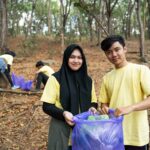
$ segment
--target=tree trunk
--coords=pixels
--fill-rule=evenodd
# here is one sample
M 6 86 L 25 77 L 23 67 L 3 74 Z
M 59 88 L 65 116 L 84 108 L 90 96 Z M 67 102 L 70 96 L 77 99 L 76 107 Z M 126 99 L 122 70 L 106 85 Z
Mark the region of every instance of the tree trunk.
M 1 0 L 0 2 L 2 10 L 2 22 L 1 37 L 1 44 L 0 42 L 1 46 L 0 44 L 1 48 L 2 48 L 6 46 L 6 43 L 7 39 L 6 41 L 7 31 L 7 7 L 6 9 L 7 0 Z
M 106 31 L 108 30 L 104 28 L 106 27 L 102 24 L 103 21 L 99 19 L 99 17 L 93 12 L 95 11 L 92 11 L 86 7 L 86 2 L 83 0 L 79 0 L 79 4 L 78 2 L 76 6 L 83 9 L 85 12 L 86 10 L 86 13 L 92 17 L 94 18 L 92 19 L 96 19 L 95 20 L 101 29 L 104 31 L 105 35 L 109 36 L 108 35 L 110 34 Z M 103 19 L 105 19 L 104 17 Z
M 111 34 L 112 34 L 112 27 L 114 27 L 110 24 L 112 24 L 112 14 L 115 7 L 118 2 L 118 0 L 115 0 L 113 4 L 112 5 L 112 0 L 107 0 L 105 1 L 106 5 L 107 13 L 106 11 L 107 15 L 107 19 L 108 17 L 107 21 L 108 33 Z
M 128 13 L 127 17 L 128 15 L 127 20 L 127 28 L 126 26 L 127 30 L 126 32 L 127 32 L 126 38 L 130 38 L 131 36 L 131 18 L 133 10 L 135 3 L 135 1 L 132 5 L 132 0 L 130 0 L 128 6 L 128 10 L 127 15 Z
M 2 26 L 2 1 L 0 1 L 0 34 L 1 36 Z M 1 39 L 2 40 L 0 36 L 0 46 L 1 48 L 1 41 L 2 43 Z M 0 49 L 0 50 L 1 50 L 2 49 Z
M 71 2 L 71 0 L 67 0 L 65 5 L 65 2 L 62 0 L 60 0 L 60 5 L 61 3 L 60 8 L 61 15 L 60 16 L 61 30 L 61 45 L 62 49 L 64 49 L 65 41 L 65 28 L 69 13 L 70 13 L 70 8 L 72 0 Z
M 51 36 L 51 0 L 48 0 L 48 35 Z
M 90 42 L 92 45 L 93 40 L 93 36 L 92 23 L 93 19 L 92 16 L 89 15 L 88 18 L 88 24 L 89 30 L 90 36 L 89 34 L 90 38 Z
M 122 21 L 122 30 L 121 31 L 122 35 L 124 35 L 127 40 L 127 34 L 125 22 L 126 22 L 125 16 L 123 16 Z
M 148 6 L 148 37 L 150 40 L 150 0 L 147 0 Z
M 78 26 L 79 36 L 79 41 L 82 41 L 82 28 L 83 30 L 82 23 L 82 18 L 80 17 L 77 18 L 78 22 Z
M 105 6 L 103 5 L 105 5 L 103 1 L 99 1 L 99 20 L 103 20 L 104 12 L 104 10 Z M 99 46 L 101 39 L 101 34 L 102 32 L 100 27 L 96 21 L 97 36 L 97 46 Z
M 61 45 L 62 49 L 64 49 L 65 41 L 64 39 L 65 27 L 63 24 L 64 21 L 63 20 L 62 13 L 60 16 L 60 24 L 62 25 L 60 25 L 61 39 Z M 62 6 L 60 9 L 61 11 L 59 12 L 62 12 L 61 8 L 62 10 Z
M 140 14 L 140 0 L 136 0 L 137 6 L 136 10 L 137 12 L 137 18 L 139 26 L 140 36 L 140 56 L 143 61 L 145 61 L 144 50 L 144 39 L 145 41 L 144 36 L 144 32 L 143 25 Z
M 32 32 L 32 25 L 33 15 L 36 5 L 36 0 L 32 0 L 32 9 L 30 19 L 28 23 L 27 35 L 29 35 L 29 32 L 31 36 Z

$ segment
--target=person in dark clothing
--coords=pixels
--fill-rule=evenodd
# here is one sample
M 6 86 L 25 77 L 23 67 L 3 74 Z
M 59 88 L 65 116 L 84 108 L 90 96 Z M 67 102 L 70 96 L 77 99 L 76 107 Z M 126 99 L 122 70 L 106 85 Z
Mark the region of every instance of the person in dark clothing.
M 73 118 L 73 116 L 85 111 L 88 111 L 89 109 L 94 113 L 96 112 L 97 104 L 97 100 L 95 92 L 94 84 L 90 76 L 88 75 L 87 70 L 87 66 L 85 56 L 82 49 L 79 45 L 75 44 L 72 44 L 68 46 L 64 52 L 62 65 L 59 71 L 53 74 L 48 80 L 41 98 L 41 101 L 43 101 L 43 111 L 47 114 L 51 116 L 52 118 L 49 130 L 48 143 L 48 150 L 64 150 L 71 149 L 71 142 L 69 139 L 71 129 L 74 125 Z

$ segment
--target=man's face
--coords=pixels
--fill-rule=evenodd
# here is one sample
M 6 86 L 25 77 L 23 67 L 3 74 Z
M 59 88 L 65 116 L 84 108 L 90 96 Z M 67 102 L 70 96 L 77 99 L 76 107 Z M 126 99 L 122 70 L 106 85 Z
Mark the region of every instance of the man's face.
M 118 42 L 114 42 L 113 44 L 105 53 L 109 61 L 113 64 L 114 64 L 116 68 L 119 68 L 124 66 L 124 64 L 125 66 L 127 61 L 126 60 L 125 54 L 127 51 L 126 47 L 124 47 Z

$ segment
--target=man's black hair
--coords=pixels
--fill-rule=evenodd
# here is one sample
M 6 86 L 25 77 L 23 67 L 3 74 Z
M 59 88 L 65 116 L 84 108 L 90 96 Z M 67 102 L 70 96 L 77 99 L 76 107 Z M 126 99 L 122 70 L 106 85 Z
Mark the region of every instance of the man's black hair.
M 40 61 L 39 60 L 36 64 L 36 67 L 44 66 L 44 62 Z
M 10 50 L 9 50 L 4 53 L 7 54 L 8 54 L 14 57 L 16 56 L 16 53 Z
M 124 47 L 125 46 L 125 42 L 123 37 L 119 35 L 111 35 L 107 37 L 101 42 L 101 48 L 103 51 L 107 51 L 113 44 L 113 43 L 118 42 Z

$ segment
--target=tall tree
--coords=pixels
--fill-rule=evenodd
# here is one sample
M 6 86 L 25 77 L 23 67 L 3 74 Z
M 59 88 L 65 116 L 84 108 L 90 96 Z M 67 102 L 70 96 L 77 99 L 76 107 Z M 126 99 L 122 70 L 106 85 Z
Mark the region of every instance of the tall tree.
M 1 5 L 2 2 L 0 0 L 0 33 L 1 35 L 2 27 L 2 3 Z M 0 38 L 0 47 L 1 45 L 1 36 Z
M 130 38 L 131 36 L 131 18 L 134 6 L 135 6 L 135 0 L 134 2 L 131 0 L 130 0 L 128 4 L 127 16 L 127 20 L 126 23 L 127 21 L 126 26 L 126 38 Z
M 147 61 L 145 60 L 144 51 L 144 39 L 145 41 L 144 32 L 142 20 L 140 15 L 140 11 L 141 7 L 140 9 L 141 4 L 140 3 L 141 1 L 140 0 L 136 0 L 137 7 L 136 8 L 137 16 L 138 24 L 139 24 L 140 38 L 139 37 L 140 41 L 140 56 L 143 61 Z
M 6 41 L 7 33 L 7 26 L 8 28 L 7 23 L 7 10 L 6 3 L 7 5 L 7 0 L 1 0 L 0 2 L 2 10 L 2 22 L 1 37 L 1 43 L 0 44 L 1 48 L 5 47 L 6 45 L 6 43 L 7 39 Z
M 148 37 L 150 40 L 150 0 L 147 0 L 148 6 Z
M 115 0 L 112 4 L 112 0 L 105 0 L 106 6 L 107 13 L 106 11 L 107 15 L 107 23 L 108 33 L 111 34 L 112 32 L 112 23 L 111 25 L 112 18 L 112 14 L 115 7 L 118 2 L 118 0 Z
M 83 0 L 77 0 L 76 2 L 75 0 L 74 6 L 80 8 L 78 9 L 82 9 L 85 13 L 86 14 L 90 15 L 97 23 L 97 24 L 102 30 L 106 35 L 110 35 L 109 34 L 106 29 L 104 25 L 102 24 L 103 20 L 99 20 L 101 19 L 97 16 L 97 8 L 95 11 L 92 6 L 91 8 L 91 5 Z
M 65 29 L 68 17 L 68 16 L 70 12 L 71 0 L 60 0 L 60 2 L 61 6 L 60 4 L 61 8 L 60 6 L 61 18 L 60 16 L 61 22 L 60 20 L 61 24 L 60 22 L 61 26 L 61 44 L 62 48 L 64 48 L 65 42 L 65 37 L 64 39 L 65 35 Z
M 105 6 L 104 1 L 99 1 L 98 4 L 99 9 L 99 13 L 98 17 L 99 15 L 99 20 L 103 20 L 104 12 L 105 8 L 104 4 Z M 99 45 L 99 43 L 101 40 L 101 35 L 102 37 L 101 30 L 101 29 L 97 22 L 96 21 L 97 33 L 97 45 Z
M 48 5 L 48 33 L 50 37 L 51 35 L 51 0 L 49 0 L 47 1 Z
M 28 21 L 28 25 L 27 36 L 30 32 L 30 36 L 32 33 L 32 26 L 33 16 L 36 6 L 36 0 L 32 0 L 32 10 L 30 16 L 29 23 Z

